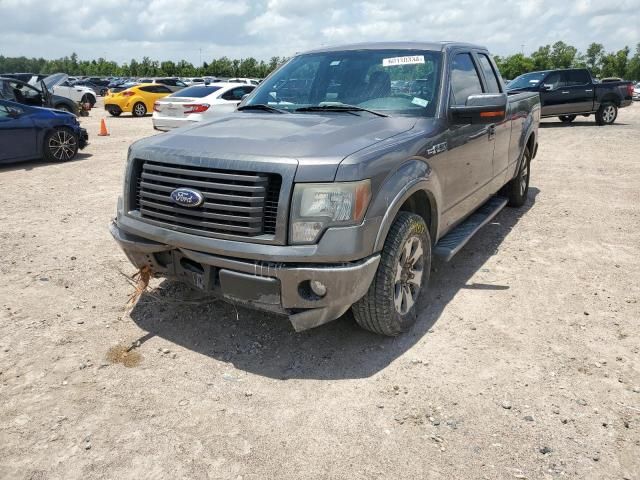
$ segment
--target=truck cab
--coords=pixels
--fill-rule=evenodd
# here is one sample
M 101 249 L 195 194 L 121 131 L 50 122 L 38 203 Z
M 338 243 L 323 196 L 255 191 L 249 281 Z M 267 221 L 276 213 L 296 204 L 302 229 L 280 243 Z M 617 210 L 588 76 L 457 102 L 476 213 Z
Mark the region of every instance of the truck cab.
M 125 187 L 110 231 L 133 264 L 153 275 L 176 278 L 204 292 L 286 316 L 298 332 L 336 319 L 351 308 L 359 325 L 380 334 L 397 335 L 409 329 L 417 319 L 419 299 L 428 284 L 432 255 L 450 260 L 479 229 L 507 206 L 520 207 L 527 201 L 531 161 L 536 155 L 540 106 L 538 93 L 518 92 L 508 94 L 493 60 L 485 47 L 460 43 L 397 42 L 350 45 L 309 51 L 295 56 L 268 77 L 229 115 L 138 141 L 130 147 L 125 175 Z

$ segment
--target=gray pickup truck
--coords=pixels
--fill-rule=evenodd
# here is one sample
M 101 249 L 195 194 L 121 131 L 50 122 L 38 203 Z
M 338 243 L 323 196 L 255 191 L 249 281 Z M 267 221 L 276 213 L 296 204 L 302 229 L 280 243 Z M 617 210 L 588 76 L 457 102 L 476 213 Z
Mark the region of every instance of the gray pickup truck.
M 133 264 L 158 276 L 181 280 L 201 290 L 256 308 L 286 315 L 298 332 L 338 318 L 351 308 L 357 322 L 366 329 L 385 335 L 396 335 L 410 328 L 417 319 L 417 301 L 428 282 L 433 254 L 449 260 L 477 231 L 506 205 L 521 207 L 527 199 L 531 161 L 537 152 L 540 102 L 538 93 L 508 94 L 488 50 L 474 45 L 446 42 L 442 43 L 372 43 L 321 49 L 297 55 L 269 76 L 230 115 L 138 141 L 129 148 L 124 187 L 110 231 Z

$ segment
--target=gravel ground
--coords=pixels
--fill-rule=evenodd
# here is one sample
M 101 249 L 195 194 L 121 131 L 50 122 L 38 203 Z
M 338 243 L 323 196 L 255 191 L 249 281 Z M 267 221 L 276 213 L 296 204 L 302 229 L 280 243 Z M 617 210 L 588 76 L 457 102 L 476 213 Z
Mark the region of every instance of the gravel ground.
M 96 137 L 104 110 L 97 109 L 81 122 L 90 131 L 91 143 L 75 161 L 66 164 L 26 163 L 0 167 L 0 478 L 7 479 L 455 479 L 640 479 L 640 168 L 640 104 L 621 110 L 616 126 L 598 128 L 591 117 L 568 126 L 546 119 L 540 130 L 540 152 L 533 164 L 531 199 L 523 210 L 505 210 L 476 236 L 450 264 L 435 263 L 426 307 L 412 332 L 391 340 L 359 330 L 350 316 L 298 335 L 280 318 L 204 299 L 175 283 L 156 281 L 131 312 L 124 307 L 133 289 L 126 276 L 134 271 L 106 230 L 120 192 L 127 145 L 153 132 L 150 118 L 107 118 L 110 137 Z

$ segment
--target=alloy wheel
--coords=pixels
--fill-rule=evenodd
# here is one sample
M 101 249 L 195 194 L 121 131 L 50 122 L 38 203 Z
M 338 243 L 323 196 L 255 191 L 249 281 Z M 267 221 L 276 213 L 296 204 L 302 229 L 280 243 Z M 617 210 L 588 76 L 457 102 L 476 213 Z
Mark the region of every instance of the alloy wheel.
M 524 158 L 520 173 L 520 193 L 523 197 L 527 188 L 529 179 L 529 163 L 528 158 Z
M 77 149 L 76 146 L 76 137 L 64 129 L 59 129 L 50 138 L 48 144 L 48 148 L 55 159 L 61 161 L 66 161 L 72 159 Z
M 606 107 L 605 108 L 603 112 L 603 118 L 606 123 L 610 123 L 614 120 L 615 116 L 615 108 L 611 105 L 610 105 Z
M 396 311 L 401 315 L 405 315 L 413 307 L 415 303 L 422 284 L 424 260 L 422 241 L 419 237 L 412 236 L 408 238 L 404 245 L 396 267 L 396 271 L 394 289 L 394 303 Z

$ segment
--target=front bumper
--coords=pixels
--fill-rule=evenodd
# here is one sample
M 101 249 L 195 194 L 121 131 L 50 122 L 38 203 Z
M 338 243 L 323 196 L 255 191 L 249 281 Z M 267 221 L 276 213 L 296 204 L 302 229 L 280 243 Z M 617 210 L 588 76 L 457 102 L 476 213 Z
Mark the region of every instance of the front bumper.
M 89 143 L 89 138 L 87 130 L 83 128 L 80 128 L 78 143 L 80 149 L 84 149 Z
M 366 293 L 376 272 L 380 259 L 378 254 L 356 262 L 345 262 L 337 264 L 315 264 L 275 263 L 258 260 L 246 260 L 167 245 L 128 233 L 114 221 L 110 225 L 111 233 L 135 267 L 150 267 L 154 275 L 179 279 L 206 292 L 248 305 L 252 307 L 288 316 L 296 331 L 306 330 L 338 318 Z M 326 294 L 320 298 L 310 288 L 310 281 L 318 281 L 326 286 Z
M 164 131 L 168 131 L 173 129 L 191 125 L 195 122 L 186 118 L 176 118 L 156 116 L 154 115 L 152 119 L 153 126 L 155 130 Z

